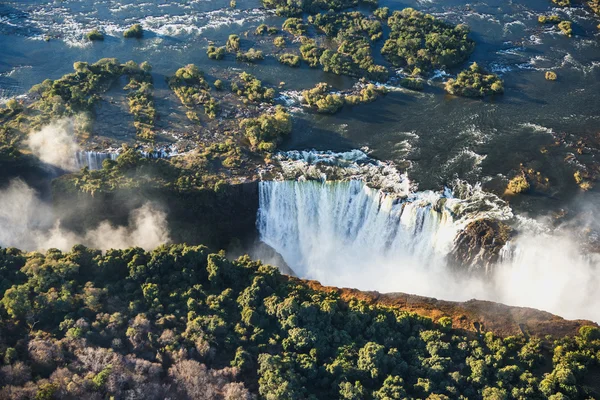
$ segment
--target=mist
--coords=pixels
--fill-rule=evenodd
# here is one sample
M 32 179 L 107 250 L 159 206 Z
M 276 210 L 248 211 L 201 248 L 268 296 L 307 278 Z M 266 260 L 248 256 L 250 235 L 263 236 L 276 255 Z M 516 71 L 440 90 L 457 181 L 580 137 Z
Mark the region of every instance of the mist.
M 533 307 L 571 319 L 578 318 L 600 321 L 600 298 L 596 294 L 600 284 L 600 256 L 596 254 L 583 254 L 574 230 L 566 225 L 563 229 L 551 229 L 543 222 L 523 220 L 518 236 L 503 249 L 501 261 L 486 274 L 483 270 L 469 271 L 468 265 L 459 271 L 447 262 L 457 233 L 472 219 L 487 216 L 476 213 L 463 220 L 447 208 L 460 203 L 464 200 L 443 199 L 444 208 L 440 208 L 440 196 L 429 192 L 420 193 L 407 204 L 400 204 L 376 190 L 367 188 L 360 183 L 262 182 L 258 225 L 261 239 L 280 253 L 298 277 L 318 280 L 325 285 L 391 292 L 401 292 L 458 301 L 473 299 L 497 301 L 508 305 Z M 469 203 L 470 209 L 483 209 L 476 204 Z
M 55 216 L 51 205 L 41 200 L 37 192 L 21 180 L 12 180 L 5 190 L 0 191 L 0 247 L 17 247 L 24 250 L 45 250 L 49 248 L 55 248 L 65 251 L 69 250 L 76 244 L 83 244 L 89 247 L 105 250 L 112 248 L 125 248 L 133 246 L 138 246 L 150 251 L 159 245 L 170 241 L 166 213 L 162 211 L 154 204 L 149 202 L 132 212 L 127 226 L 114 226 L 106 221 L 102 222 L 95 228 L 80 234 L 62 228 L 60 216 Z
M 43 163 L 68 171 L 73 171 L 77 169 L 75 154 L 79 149 L 75 135 L 75 122 L 73 118 L 65 118 L 55 121 L 37 131 L 30 133 L 27 142 L 28 146 L 34 155 L 40 159 Z

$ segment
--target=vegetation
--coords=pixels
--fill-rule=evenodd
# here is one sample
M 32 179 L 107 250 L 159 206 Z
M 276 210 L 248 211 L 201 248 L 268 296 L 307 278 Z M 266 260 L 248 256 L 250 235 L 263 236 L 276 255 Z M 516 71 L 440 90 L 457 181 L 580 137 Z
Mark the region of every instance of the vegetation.
M 340 110 L 344 104 L 344 99 L 342 95 L 333 93 L 330 93 L 331 89 L 327 83 L 321 82 L 316 85 L 315 88 L 308 90 L 304 90 L 302 93 L 303 101 L 310 106 L 316 108 L 316 111 L 320 113 L 327 113 L 332 114 Z
M 571 4 L 570 0 L 552 0 L 552 2 L 561 7 L 569 7 Z
M 374 101 L 382 94 L 388 93 L 385 87 L 378 87 L 373 84 L 367 84 L 359 90 L 357 94 L 348 94 L 344 96 L 345 103 L 351 105 L 355 105 L 369 103 Z
M 302 2 L 294 2 L 286 0 L 262 0 L 263 5 L 267 8 L 275 9 L 277 14 L 283 16 L 293 16 L 302 14 L 304 12 L 315 14 L 321 11 L 340 11 L 344 9 L 353 8 L 362 3 L 374 8 L 377 6 L 377 0 L 306 0 Z
M 226 52 L 226 48 L 222 46 L 221 47 L 217 47 L 213 45 L 209 45 L 207 49 L 207 54 L 210 59 L 220 60 L 224 58 Z
M 388 18 L 388 24 L 391 30 L 389 39 L 385 43 L 382 49 L 382 53 L 394 66 L 412 68 L 417 67 L 424 71 L 428 71 L 438 68 L 455 66 L 465 62 L 474 49 L 475 42 L 468 37 L 469 30 L 466 25 L 453 26 L 433 17 L 410 8 L 395 12 Z
M 422 79 L 417 78 L 413 77 L 405 77 L 400 80 L 399 84 L 403 87 L 412 90 L 420 91 L 424 89 L 424 80 Z
M 280 36 L 277 36 L 273 41 L 274 45 L 278 47 L 284 47 L 286 44 L 286 42 L 284 38 Z
M 572 35 L 572 23 L 569 21 L 561 21 L 558 25 L 558 27 L 562 33 L 569 37 L 573 36 Z
M 307 24 L 306 26 L 301 18 L 289 18 L 282 24 L 282 29 L 294 35 L 304 35 L 307 30 Z
M 319 30 L 323 32 L 329 37 L 336 38 L 339 43 L 346 38 L 351 38 L 355 36 L 363 36 L 368 38 L 372 41 L 376 41 L 382 37 L 382 25 L 380 21 L 357 11 L 339 13 L 333 12 L 329 12 L 308 17 L 308 21 L 316 26 Z
M 283 53 L 279 58 L 280 63 L 293 67 L 298 67 L 300 64 L 300 56 L 290 53 Z
M 379 19 L 382 20 L 387 20 L 389 16 L 389 13 L 390 11 L 388 7 L 380 7 L 373 11 L 373 15 Z
M 450 79 L 445 83 L 445 88 L 448 93 L 455 95 L 469 97 L 483 97 L 487 95 L 499 94 L 503 93 L 503 84 L 501 79 L 495 74 L 489 74 L 475 63 L 473 63 L 470 68 L 459 73 L 456 79 Z
M 272 27 L 265 24 L 261 24 L 256 28 L 255 33 L 257 35 L 263 35 L 267 34 L 270 35 L 274 35 L 278 33 L 278 28 L 276 27 Z
M 230 34 L 226 43 L 226 50 L 233 53 L 237 53 L 240 49 L 240 39 L 238 35 L 232 34 L 231 36 Z
M 546 16 L 542 15 L 538 17 L 538 22 L 544 24 L 557 24 L 561 22 L 561 20 L 559 16 L 558 15 L 554 15 Z
M 129 76 L 130 80 L 128 85 L 123 89 L 131 91 L 127 94 L 130 111 L 134 116 L 134 126 L 136 129 L 136 134 L 141 140 L 154 141 L 155 135 L 153 130 L 156 116 L 156 111 L 153 96 L 153 92 L 152 77 L 150 73 L 151 67 L 149 63 L 145 62 L 138 66 L 135 62 L 131 61 L 125 64 L 125 73 Z
M 240 96 L 245 97 L 247 100 L 257 102 L 272 102 L 275 94 L 274 89 L 262 86 L 262 82 L 254 77 L 254 76 L 245 72 L 241 72 L 238 77 L 239 79 L 233 82 L 231 86 L 232 91 Z
M 197 110 L 197 106 L 203 105 L 205 113 L 210 118 L 215 118 L 217 111 L 217 104 L 214 98 L 210 94 L 210 87 L 203 74 L 194 64 L 190 64 L 177 70 L 174 76 L 169 78 L 169 86 L 188 110 L 187 114 L 188 118 L 194 122 L 201 122 Z
M 555 81 L 557 78 L 557 74 L 555 72 L 551 71 L 547 71 L 545 74 L 545 78 L 546 80 Z
M 524 172 L 521 172 L 510 180 L 507 187 L 507 190 L 514 194 L 519 194 L 528 192 L 532 188 Z
M 354 297 L 342 298 L 338 291 L 315 290 L 305 282 L 280 275 L 277 269 L 243 257 L 230 262 L 222 253 L 211 253 L 205 246 L 168 245 L 146 252 L 138 248 L 101 252 L 76 245 L 71 252 L 24 253 L 16 249 L 1 249 L 0 262 L 3 280 L 0 289 L 0 352 L 4 361 L 0 374 L 1 398 L 189 398 L 251 399 L 251 393 L 266 399 L 364 398 L 369 399 L 426 398 L 431 399 L 465 398 L 490 399 L 520 398 L 583 399 L 596 396 L 585 377 L 597 375 L 600 332 L 595 326 L 583 326 L 576 337 L 567 337 L 545 344 L 538 339 L 523 336 L 497 337 L 490 333 L 474 335 L 452 328 L 452 319 L 442 316 L 436 321 L 395 308 L 368 304 Z
M 345 104 L 354 105 L 368 103 L 376 100 L 379 95 L 386 93 L 385 88 L 376 86 L 373 84 L 367 84 L 360 88 L 349 93 L 333 93 L 329 85 L 323 82 L 317 84 L 314 88 L 302 91 L 302 95 L 304 103 L 315 109 L 319 113 L 327 113 L 332 114 L 338 112 Z
M 86 38 L 90 41 L 103 41 L 104 39 L 104 35 L 97 29 L 93 29 L 93 30 L 89 32 L 86 34 Z
M 250 48 L 249 50 L 245 52 L 239 51 L 236 56 L 236 59 L 239 61 L 253 63 L 264 59 L 263 52 L 259 50 L 255 50 L 254 48 Z
M 269 112 L 264 113 L 258 117 L 245 119 L 240 122 L 240 128 L 242 128 L 246 137 L 249 141 L 252 147 L 265 152 L 271 152 L 275 151 L 278 142 L 290 133 L 292 128 L 291 117 L 281 106 L 277 106 L 273 113 Z
M 138 39 L 143 37 L 143 29 L 141 25 L 139 24 L 134 24 L 124 32 L 124 37 L 127 38 L 138 38 Z
M 319 61 L 324 49 L 316 45 L 316 41 L 313 39 L 302 37 L 301 42 L 300 50 L 303 60 L 307 62 L 310 67 L 316 67 L 319 65 Z

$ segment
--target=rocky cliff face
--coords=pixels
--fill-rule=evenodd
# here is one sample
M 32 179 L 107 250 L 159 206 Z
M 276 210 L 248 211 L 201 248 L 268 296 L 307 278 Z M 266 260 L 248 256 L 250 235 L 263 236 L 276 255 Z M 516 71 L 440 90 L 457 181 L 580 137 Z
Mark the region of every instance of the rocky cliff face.
M 328 287 L 314 281 L 308 281 L 309 285 L 314 289 L 328 291 L 337 291 L 343 299 L 357 298 L 365 301 L 370 304 L 378 304 L 397 308 L 429 317 L 436 321 L 442 317 L 450 317 L 454 328 L 461 329 L 470 334 L 483 333 L 490 331 L 499 336 L 523 335 L 543 338 L 547 335 L 557 338 L 576 335 L 582 326 L 590 325 L 597 326 L 594 322 L 583 320 L 567 320 L 547 312 L 525 307 L 513 307 L 489 301 L 482 301 L 473 299 L 465 302 L 454 302 L 403 293 L 385 293 L 360 291 L 356 289 Z
M 455 246 L 449 257 L 452 263 L 462 268 L 477 269 L 483 268 L 486 272 L 493 268 L 493 264 L 498 261 L 501 250 L 513 234 L 512 228 L 500 221 L 486 218 L 473 221 L 468 224 L 463 230 L 459 232 L 454 242 Z

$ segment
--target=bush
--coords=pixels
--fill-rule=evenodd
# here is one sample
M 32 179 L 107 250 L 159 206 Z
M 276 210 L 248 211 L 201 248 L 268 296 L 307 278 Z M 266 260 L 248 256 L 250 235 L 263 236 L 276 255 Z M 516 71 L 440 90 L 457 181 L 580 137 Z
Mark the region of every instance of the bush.
M 509 181 L 507 189 L 514 194 L 518 194 L 525 193 L 529 191 L 531 187 L 524 173 L 521 173 L 513 178 Z
M 264 59 L 263 52 L 259 50 L 255 50 L 254 48 L 250 48 L 247 52 L 241 52 L 241 51 L 237 53 L 236 58 L 238 61 L 254 63 L 253 62 L 259 61 Z
M 415 90 L 420 91 L 424 89 L 424 81 L 425 80 L 416 78 L 410 77 L 405 77 L 407 78 L 402 78 L 399 83 L 403 87 L 411 90 Z
M 278 33 L 278 29 L 275 27 L 269 27 L 269 26 L 265 24 L 261 24 L 256 28 L 255 33 L 257 35 L 265 35 L 263 34 L 273 35 Z
M 294 35 L 304 35 L 307 31 L 307 26 L 303 22 L 302 18 L 289 18 L 282 24 L 282 29 Z
M 557 24 L 561 22 L 560 18 L 558 15 L 554 15 L 546 16 L 542 15 L 538 17 L 538 22 L 544 24 Z
M 292 129 L 291 116 L 280 106 L 276 106 L 274 114 L 265 113 L 256 118 L 245 119 L 240 122 L 240 126 L 252 146 L 258 148 L 259 150 L 271 152 L 275 150 L 277 144 L 282 138 L 290 133 Z
M 551 71 L 547 71 L 545 74 L 545 79 L 548 80 L 555 81 L 557 78 L 557 74 L 555 72 Z
M 143 29 L 141 25 L 139 24 L 135 24 L 125 31 L 124 32 L 124 37 L 127 38 L 138 38 L 138 39 L 143 37 Z
M 229 35 L 226 45 L 226 50 L 230 52 L 236 53 L 241 50 L 240 49 L 240 39 L 238 35 L 232 34 L 233 35 Z
M 213 45 L 210 45 L 207 50 L 207 54 L 210 59 L 220 60 L 224 58 L 226 52 L 226 48 L 222 46 L 221 47 L 217 47 Z
M 558 27 L 562 33 L 569 37 L 573 36 L 572 35 L 572 23 L 569 21 L 561 21 L 558 25 Z
M 316 111 L 320 113 L 326 113 L 333 114 L 340 110 L 344 104 L 344 100 L 342 95 L 329 93 L 331 89 L 328 84 L 322 82 L 317 84 L 313 89 L 303 91 L 302 94 L 304 102 L 310 106 L 316 108 Z
M 284 38 L 280 36 L 278 37 L 276 37 L 273 42 L 275 46 L 280 47 L 284 47 L 286 44 L 286 42 Z
M 317 67 L 319 64 L 320 58 L 325 49 L 317 46 L 315 40 L 304 37 L 302 37 L 301 42 L 300 51 L 303 59 L 308 63 L 310 67 Z
M 279 58 L 280 63 L 293 67 L 298 67 L 300 64 L 300 57 L 297 55 L 289 53 L 283 53 Z
M 99 30 L 95 29 L 86 34 L 86 38 L 90 41 L 102 41 L 104 40 L 104 36 Z

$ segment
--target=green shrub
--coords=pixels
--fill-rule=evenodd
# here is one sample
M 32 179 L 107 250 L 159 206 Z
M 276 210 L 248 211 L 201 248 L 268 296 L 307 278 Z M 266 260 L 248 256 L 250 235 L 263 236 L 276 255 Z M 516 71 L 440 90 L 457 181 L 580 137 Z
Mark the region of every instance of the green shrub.
M 259 50 L 255 50 L 254 48 L 250 48 L 247 52 L 241 52 L 241 51 L 236 54 L 236 59 L 239 61 L 252 63 L 258 61 L 262 60 L 264 59 L 263 52 Z
M 222 47 L 217 47 L 213 45 L 210 45 L 207 49 L 207 54 L 210 59 L 220 60 L 224 58 L 226 52 L 226 48 L 221 46 Z
M 236 53 L 241 50 L 240 49 L 240 39 L 238 35 L 232 34 L 233 35 L 229 35 L 226 45 L 226 50 L 230 52 Z
M 86 38 L 90 41 L 102 41 L 104 40 L 104 36 L 99 30 L 95 29 L 86 34 Z
M 302 18 L 289 18 L 282 24 L 282 29 L 294 35 L 304 35 L 307 31 L 307 25 L 304 24 Z
M 141 25 L 139 24 L 134 24 L 124 32 L 124 37 L 127 38 L 138 38 L 138 39 L 143 37 L 143 29 Z
M 283 53 L 279 58 L 279 62 L 285 65 L 287 65 L 293 67 L 298 67 L 300 64 L 300 57 L 297 55 L 289 53 Z

